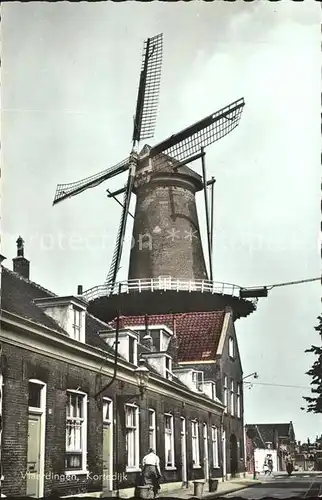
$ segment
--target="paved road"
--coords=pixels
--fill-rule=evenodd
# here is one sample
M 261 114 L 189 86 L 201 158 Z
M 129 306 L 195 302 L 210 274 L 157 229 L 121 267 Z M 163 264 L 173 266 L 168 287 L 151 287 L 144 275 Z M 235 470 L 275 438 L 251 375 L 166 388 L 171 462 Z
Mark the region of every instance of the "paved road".
M 249 499 L 261 499 L 267 497 L 279 499 L 292 497 L 299 498 L 322 497 L 322 471 L 318 473 L 293 473 L 290 477 L 285 473 L 276 473 L 270 477 L 264 478 L 260 474 L 259 479 L 264 482 L 255 486 L 233 493 L 228 494 L 223 497 L 227 498 L 231 498 L 235 497 Z

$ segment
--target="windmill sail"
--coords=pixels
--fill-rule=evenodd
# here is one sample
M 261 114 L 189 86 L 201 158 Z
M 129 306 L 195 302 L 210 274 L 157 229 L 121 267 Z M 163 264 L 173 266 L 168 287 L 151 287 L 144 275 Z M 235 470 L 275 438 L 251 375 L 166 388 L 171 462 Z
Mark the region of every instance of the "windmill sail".
M 100 184 L 104 181 L 113 177 L 125 171 L 129 168 L 129 157 L 116 165 L 94 175 L 76 182 L 65 184 L 58 184 L 56 191 L 54 200 L 53 205 L 65 199 L 76 195 L 84 191 L 89 188 L 95 187 Z
M 147 39 L 144 43 L 142 62 L 142 66 L 139 85 L 136 112 L 134 121 L 133 142 L 138 142 L 142 139 L 152 138 L 154 134 L 158 107 L 161 74 L 163 43 L 163 34 L 160 34 Z
M 120 224 L 119 227 L 114 251 L 111 264 L 105 283 L 112 286 L 115 284 L 117 275 L 120 265 L 121 260 L 124 241 L 127 219 L 129 212 L 130 202 L 133 186 L 135 175 L 135 164 L 134 160 L 132 165 L 131 165 L 126 189 L 124 193 L 123 201 L 123 205 Z
M 239 99 L 231 104 L 176 134 L 173 135 L 164 141 L 153 147 L 150 152 L 150 157 L 155 157 L 162 153 L 179 161 L 182 161 L 201 151 L 201 148 L 209 145 L 220 139 L 232 131 L 239 123 L 244 105 L 244 99 Z M 156 158 L 156 164 L 163 159 Z
M 117 263 L 118 258 L 117 260 L 120 245 L 122 229 L 122 222 L 124 218 L 125 212 L 125 204 L 127 195 L 126 190 L 124 193 L 122 206 L 123 206 L 122 212 L 121 214 L 121 218 L 118 230 L 115 246 L 109 271 L 106 278 L 105 283 L 110 285 L 113 281 L 113 279 L 117 272 L 119 268 L 120 263 L 119 262 Z

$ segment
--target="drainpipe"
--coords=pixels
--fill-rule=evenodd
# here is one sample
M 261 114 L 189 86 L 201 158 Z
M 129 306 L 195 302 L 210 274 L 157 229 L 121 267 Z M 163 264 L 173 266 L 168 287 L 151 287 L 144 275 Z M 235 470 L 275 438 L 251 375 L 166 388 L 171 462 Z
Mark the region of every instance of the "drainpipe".
M 226 444 L 226 434 L 224 430 L 224 423 L 223 425 L 224 419 L 224 413 L 222 413 L 221 418 L 221 432 L 222 452 L 222 475 L 223 475 L 222 480 L 223 482 L 226 480 L 227 472 L 227 463 Z M 225 434 L 225 440 L 224 437 L 224 432 Z

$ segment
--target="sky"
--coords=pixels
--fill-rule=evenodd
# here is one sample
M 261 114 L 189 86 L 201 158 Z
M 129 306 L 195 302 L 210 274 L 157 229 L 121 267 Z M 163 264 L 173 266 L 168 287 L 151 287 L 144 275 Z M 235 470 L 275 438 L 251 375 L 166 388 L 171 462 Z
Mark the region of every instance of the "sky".
M 207 170 L 215 179 L 215 216 L 214 279 L 246 286 L 266 285 L 320 276 L 319 240 L 320 207 L 320 8 L 317 2 L 238 2 L 147 3 L 74 2 L 11 2 L 2 4 L 2 147 L 1 151 L 2 177 L 2 252 L 9 267 L 16 252 L 16 239 L 19 234 L 25 239 L 25 255 L 31 262 L 31 279 L 60 295 L 75 294 L 79 283 L 86 289 L 104 282 L 113 252 L 120 211 L 115 201 L 106 198 L 106 189 L 119 189 L 127 179 L 121 176 L 53 207 L 52 202 L 57 184 L 75 181 L 96 173 L 126 158 L 130 150 L 143 40 L 163 31 L 164 49 L 160 103 L 155 137 L 150 143 L 156 143 L 243 96 L 246 102 L 240 124 L 232 133 L 206 150 Z M 245 388 L 245 423 L 293 422 L 297 440 L 311 439 L 322 432 L 322 417 L 301 412 L 303 395 L 309 395 L 310 378 L 305 374 L 314 359 L 305 349 L 320 342 L 314 327 L 321 309 L 320 283 L 312 283 L 273 289 L 250 317 L 236 321 L 236 327 L 244 374 L 258 371 L 259 377 L 251 389 Z M 129 223 L 119 279 L 126 279 L 131 231 Z M 199 218 L 205 239 L 204 194 L 198 193 Z M 276 384 L 298 386 L 290 388 L 258 384 Z M 200 165 L 196 162 L 193 167 L 201 174 Z

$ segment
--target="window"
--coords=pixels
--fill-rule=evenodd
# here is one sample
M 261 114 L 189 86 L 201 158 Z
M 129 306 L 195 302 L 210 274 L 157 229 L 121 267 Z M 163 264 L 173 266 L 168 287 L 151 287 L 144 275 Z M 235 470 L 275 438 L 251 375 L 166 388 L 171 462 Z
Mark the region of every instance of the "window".
M 216 385 L 217 384 L 213 383 L 211 385 L 211 397 L 214 401 L 216 398 Z
M 126 443 L 127 465 L 127 469 L 139 469 L 139 447 L 138 410 L 138 406 L 126 404 L 125 407 L 125 415 L 126 437 Z
M 197 421 L 192 421 L 192 452 L 193 468 L 200 467 L 199 442 L 199 426 Z
M 135 340 L 133 337 L 129 336 L 129 362 L 133 364 L 136 364 L 135 355 Z
M 169 414 L 165 414 L 165 467 L 168 468 L 173 468 L 175 467 L 174 458 L 174 432 L 173 419 L 173 415 Z
M 107 423 L 111 423 L 112 419 L 112 401 L 106 398 L 104 398 L 103 401 L 103 422 Z
M 212 428 L 212 452 L 213 464 L 213 468 L 218 468 L 219 466 L 218 444 L 218 431 L 216 427 L 214 425 Z
M 87 434 L 87 398 L 86 394 L 75 391 L 67 391 L 66 425 L 66 445 L 65 466 L 66 470 L 79 470 L 86 471 Z
M 192 381 L 195 386 L 196 390 L 203 390 L 204 374 L 202 371 L 193 371 L 192 374 Z
M 156 414 L 155 410 L 151 409 L 148 410 L 149 416 L 149 448 L 152 448 L 156 453 Z
M 225 406 L 225 412 L 227 412 L 228 396 L 228 383 L 226 375 L 224 378 L 223 396 L 223 402 Z
M 41 408 L 41 394 L 43 386 L 44 385 L 42 385 L 38 383 L 29 381 L 29 391 L 28 406 L 34 408 Z
M 73 338 L 76 340 L 80 341 L 81 339 L 81 310 L 76 308 L 73 308 L 73 326 L 72 324 L 73 332 Z
M 235 381 L 231 380 L 230 397 L 230 412 L 233 417 L 235 409 L 234 404 L 234 382 Z
M 241 403 L 240 384 L 237 384 L 237 398 L 236 402 L 237 408 L 237 418 L 241 418 Z
M 172 359 L 168 357 L 165 358 L 166 369 L 165 367 L 166 378 L 170 380 L 172 380 Z
M 229 339 L 229 356 L 232 358 L 234 358 L 234 340 L 231 336 Z

